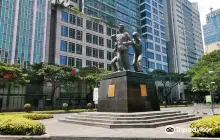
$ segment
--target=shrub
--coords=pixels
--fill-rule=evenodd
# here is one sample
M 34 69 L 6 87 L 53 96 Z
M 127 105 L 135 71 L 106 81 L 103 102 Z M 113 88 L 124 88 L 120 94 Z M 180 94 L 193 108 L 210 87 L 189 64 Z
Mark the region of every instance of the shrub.
M 68 104 L 67 103 L 63 103 L 63 105 L 62 106 L 65 111 L 66 111 L 70 110 L 68 108 Z
M 31 104 L 25 104 L 24 107 L 25 112 L 27 112 L 31 111 Z
M 48 119 L 53 118 L 53 115 L 49 114 L 23 114 L 22 116 L 25 118 L 33 120 L 37 120 Z
M 90 110 L 91 110 L 92 106 L 92 104 L 90 103 L 87 104 L 87 109 Z
M 0 117 L 0 134 L 5 135 L 40 135 L 45 134 L 45 126 L 42 124 L 38 122 L 28 119 L 24 118 L 20 116 L 8 115 L 3 115 L 1 116 Z
M 195 121 L 191 122 L 190 126 L 192 130 L 192 136 L 201 137 L 219 137 L 220 135 L 220 116 L 213 116 L 209 117 L 206 117 L 202 119 Z

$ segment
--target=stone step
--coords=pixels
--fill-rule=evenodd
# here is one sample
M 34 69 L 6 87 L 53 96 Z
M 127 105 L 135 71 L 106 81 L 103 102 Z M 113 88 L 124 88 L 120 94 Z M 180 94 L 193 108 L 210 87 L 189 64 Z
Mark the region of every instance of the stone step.
M 75 114 L 70 116 L 70 117 L 79 118 L 84 118 L 85 120 L 85 118 L 89 119 L 87 118 L 95 119 L 93 118 L 97 119 L 101 119 L 116 120 L 143 120 L 157 118 L 168 117 L 182 115 L 187 115 L 187 113 L 173 113 L 171 114 L 167 114 L 157 115 L 145 116 L 129 117 L 117 117 L 113 116 L 115 117 L 109 116 L 95 116 L 85 115 Z
M 72 117 L 68 117 L 65 119 L 76 120 L 82 121 L 95 122 L 107 123 L 114 124 L 123 124 L 138 123 L 150 123 L 163 121 L 167 121 L 172 119 L 176 119 L 185 118 L 192 117 L 195 115 L 176 115 L 178 116 L 174 116 L 168 117 L 158 118 L 143 120 L 116 120 L 100 119 L 96 119 L 92 118 L 94 119 L 88 118 Z
M 99 116 L 114 117 L 135 117 L 146 116 L 159 115 L 168 114 L 181 113 L 181 111 L 153 111 L 149 112 L 143 112 L 137 113 L 139 112 L 135 113 L 117 113 L 101 112 L 84 112 L 78 114 L 80 115 L 84 115 L 95 116 Z
M 83 121 L 75 120 L 65 119 L 61 119 L 58 121 L 63 122 L 77 124 L 84 125 L 93 126 L 109 128 L 115 129 L 113 128 L 152 128 L 164 126 L 168 125 L 172 125 L 173 124 L 186 122 L 196 120 L 202 118 L 200 117 L 194 117 L 196 116 L 192 117 L 178 119 L 174 119 L 166 121 L 151 123 L 139 123 L 131 124 L 133 123 L 127 124 L 113 124 L 105 123 L 95 122 Z

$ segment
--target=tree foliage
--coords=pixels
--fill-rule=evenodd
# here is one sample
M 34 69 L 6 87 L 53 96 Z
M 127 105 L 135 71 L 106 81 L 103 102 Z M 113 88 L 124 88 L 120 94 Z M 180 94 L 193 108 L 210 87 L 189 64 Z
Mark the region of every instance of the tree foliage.
M 187 73 L 191 78 L 192 76 L 192 91 L 194 92 L 203 91 L 212 91 L 214 92 L 219 90 L 217 89 L 220 89 L 220 50 L 216 50 L 218 51 L 211 52 L 210 54 L 205 55 L 195 64 L 193 68 L 188 71 Z M 213 73 L 209 73 L 209 71 L 213 71 Z M 211 84 L 211 82 L 215 82 L 215 84 Z
M 156 82 L 160 85 L 158 88 L 158 93 L 163 97 L 167 104 L 168 101 L 168 98 L 171 93 L 172 89 L 182 82 L 184 82 L 189 81 L 188 76 L 187 78 L 185 74 L 172 73 L 168 73 L 162 70 L 154 70 L 154 71 L 150 73 L 152 74 L 155 81 Z
M 53 105 L 53 98 L 57 89 L 58 88 L 62 86 L 60 85 L 67 83 L 68 80 L 69 82 L 72 77 L 73 79 L 73 76 L 71 72 L 72 72 L 72 68 L 70 67 L 65 66 L 53 65 L 45 64 L 45 62 L 39 70 L 38 68 L 37 74 L 40 76 L 44 76 L 44 79 L 45 81 L 50 83 L 52 87 L 51 101 Z
M 27 85 L 25 84 L 29 83 L 29 79 L 28 81 L 27 78 L 28 74 L 22 72 L 22 71 L 18 65 L 11 65 L 6 63 L 0 62 L 0 85 L 4 86 L 5 85 L 10 84 L 15 86 L 20 85 Z M 9 78 L 6 78 L 7 77 Z

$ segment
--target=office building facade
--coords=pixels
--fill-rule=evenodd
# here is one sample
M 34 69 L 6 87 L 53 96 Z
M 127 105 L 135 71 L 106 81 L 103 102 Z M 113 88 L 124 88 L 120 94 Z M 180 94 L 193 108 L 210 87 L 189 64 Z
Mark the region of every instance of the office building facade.
M 162 0 L 141 0 L 140 6 L 141 22 L 141 31 L 143 39 L 142 38 L 143 43 L 143 47 L 145 47 L 146 51 L 146 57 L 143 57 L 143 64 L 146 64 L 149 69 L 148 71 L 152 71 L 155 69 L 163 70 L 167 72 L 168 72 L 167 53 L 166 39 L 165 32 L 165 27 L 163 11 L 163 4 Z M 144 70 L 147 71 L 147 70 L 148 69 Z
M 57 15 L 51 15 L 51 22 L 50 26 L 51 32 L 56 35 L 51 37 L 51 44 L 54 40 L 54 51 L 52 46 L 50 46 L 48 51 L 55 55 L 47 59 L 54 59 L 48 62 L 62 65 L 67 65 L 79 69 L 83 67 L 94 67 L 103 68 L 111 70 L 111 65 L 110 65 L 112 57 L 113 45 L 111 39 L 111 35 L 116 33 L 116 29 L 113 28 L 100 21 L 96 21 L 87 15 L 83 14 L 78 14 L 72 9 L 57 5 L 54 8 L 52 4 L 52 14 L 54 11 Z
M 167 41 L 168 53 L 169 72 L 182 73 L 186 72 L 188 70 L 193 67 L 193 65 L 197 62 L 199 58 L 201 58 L 204 52 L 203 47 L 202 34 L 201 30 L 200 15 L 198 9 L 198 4 L 196 3 L 191 3 L 187 0 L 163 0 L 164 6 L 164 10 L 166 38 Z M 177 99 L 184 99 L 184 88 L 183 84 L 181 84 L 177 86 L 179 87 L 173 90 L 173 95 L 171 96 Z
M 203 30 L 205 43 L 205 53 L 209 53 L 215 50 L 220 49 L 220 9 L 219 9 L 212 11 L 212 8 L 210 13 L 206 15 L 206 21 L 207 23 L 203 26 Z
M 47 21 L 48 1 L 42 0 L 1 0 L 0 3 L 0 57 L 0 61 L 8 62 L 12 64 L 19 63 L 24 66 L 28 63 L 41 62 L 45 62 L 45 55 L 46 39 Z

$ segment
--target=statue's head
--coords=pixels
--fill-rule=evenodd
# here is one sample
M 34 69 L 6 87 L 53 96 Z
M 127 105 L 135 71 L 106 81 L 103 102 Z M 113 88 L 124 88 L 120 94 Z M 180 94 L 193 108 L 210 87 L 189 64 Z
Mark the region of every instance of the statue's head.
M 123 24 L 119 24 L 119 32 L 124 32 L 124 25 Z
M 134 39 L 137 39 L 138 37 L 138 33 L 137 32 L 133 32 L 133 34 L 132 35 Z

